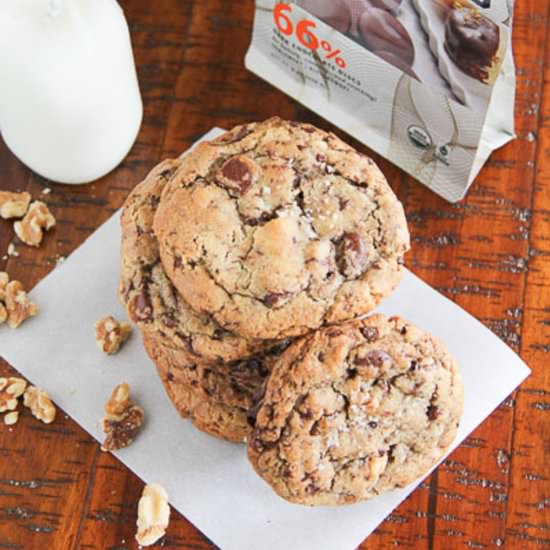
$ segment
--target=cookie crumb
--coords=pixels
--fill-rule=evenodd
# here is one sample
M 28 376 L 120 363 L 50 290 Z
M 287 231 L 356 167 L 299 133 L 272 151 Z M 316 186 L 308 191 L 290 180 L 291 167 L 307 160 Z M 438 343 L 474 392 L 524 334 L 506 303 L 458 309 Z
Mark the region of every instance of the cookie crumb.
M 101 421 L 102 428 L 106 436 L 101 449 L 103 451 L 110 451 L 120 449 L 126 447 L 132 443 L 144 420 L 144 413 L 143 409 L 132 402 L 129 395 L 130 391 L 129 386 L 125 381 L 115 387 L 109 399 L 105 405 L 105 415 Z
M 56 409 L 49 397 L 46 391 L 40 389 L 34 386 L 29 386 L 26 390 L 23 397 L 23 404 L 30 409 L 32 414 L 38 419 L 47 424 L 51 423 L 54 421 L 56 414 Z
M 132 328 L 128 323 L 120 323 L 111 316 L 107 316 L 96 322 L 96 342 L 100 350 L 109 355 L 117 353 L 123 344 L 131 334 Z
M 158 484 L 154 483 L 145 486 L 141 497 L 138 504 L 137 532 L 135 538 L 140 546 L 148 546 L 153 544 L 159 540 L 165 533 L 169 523 L 170 509 L 168 503 L 168 495 L 164 488 Z
M 46 186 L 43 190 L 42 188 L 41 194 L 47 195 L 51 193 L 51 188 L 47 187 Z
M 4 416 L 4 424 L 8 426 L 10 426 L 15 425 L 18 421 L 19 416 L 19 412 L 17 411 L 13 411 L 8 413 Z
M 20 221 L 14 222 L 14 231 L 21 241 L 30 246 L 38 247 L 42 241 L 44 231 L 47 231 L 56 225 L 56 220 L 44 202 L 40 201 L 34 201 L 30 206 L 24 218 Z

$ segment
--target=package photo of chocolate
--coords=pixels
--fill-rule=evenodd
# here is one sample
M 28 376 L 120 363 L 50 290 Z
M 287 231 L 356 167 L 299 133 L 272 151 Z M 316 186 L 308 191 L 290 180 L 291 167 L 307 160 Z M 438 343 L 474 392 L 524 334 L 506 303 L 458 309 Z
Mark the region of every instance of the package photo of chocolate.
M 514 137 L 513 114 L 515 83 L 513 59 L 510 45 L 512 3 L 460 0 L 301 0 L 286 3 L 258 0 L 252 42 L 246 57 L 247 67 L 393 162 L 446 199 L 453 202 L 461 199 L 492 151 Z

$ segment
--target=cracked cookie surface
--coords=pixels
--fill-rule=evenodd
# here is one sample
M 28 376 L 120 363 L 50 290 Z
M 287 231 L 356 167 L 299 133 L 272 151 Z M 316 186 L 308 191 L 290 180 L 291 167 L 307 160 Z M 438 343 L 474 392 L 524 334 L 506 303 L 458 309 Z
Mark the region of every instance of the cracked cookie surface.
M 274 368 L 265 387 L 265 392 L 251 411 L 251 428 L 247 443 L 249 459 L 256 471 L 282 497 L 292 502 L 309 505 L 336 505 L 356 502 L 408 484 L 425 473 L 438 461 L 455 438 L 463 407 L 463 383 L 457 364 L 441 342 L 424 331 L 399 318 L 374 315 L 369 318 L 323 329 L 294 343 L 282 356 Z
M 119 290 L 119 298 L 126 307 L 130 319 L 145 332 L 160 333 L 174 342 L 173 347 L 182 349 L 186 355 L 191 355 L 202 361 L 232 360 L 248 356 L 266 346 L 264 342 L 248 340 L 226 331 L 209 315 L 195 312 L 177 291 L 165 273 L 160 261 L 158 242 L 152 230 L 153 220 L 160 198 L 161 192 L 180 164 L 181 160 L 166 160 L 154 168 L 148 176 L 131 193 L 125 203 L 121 219 L 122 240 L 121 249 L 121 276 Z
M 143 339 L 146 352 L 155 364 L 166 391 L 174 405 L 182 417 L 190 419 L 197 428 L 209 434 L 234 442 L 243 442 L 248 430 L 247 413 L 276 360 L 285 348 L 286 343 L 279 344 L 267 352 L 247 359 L 223 363 L 213 364 L 200 363 L 191 355 L 187 355 L 179 349 L 174 349 L 169 340 L 154 336 L 150 333 L 143 333 Z
M 237 127 L 216 140 L 200 144 L 184 158 L 164 190 L 154 220 L 154 231 L 158 238 L 162 263 L 168 276 L 185 299 L 196 310 L 210 314 L 224 328 L 247 339 L 273 339 L 304 334 L 325 324 L 343 321 L 365 314 L 396 287 L 401 278 L 403 254 L 409 249 L 409 236 L 403 209 L 380 171 L 371 159 L 359 153 L 336 137 L 307 124 L 271 119 L 264 122 Z

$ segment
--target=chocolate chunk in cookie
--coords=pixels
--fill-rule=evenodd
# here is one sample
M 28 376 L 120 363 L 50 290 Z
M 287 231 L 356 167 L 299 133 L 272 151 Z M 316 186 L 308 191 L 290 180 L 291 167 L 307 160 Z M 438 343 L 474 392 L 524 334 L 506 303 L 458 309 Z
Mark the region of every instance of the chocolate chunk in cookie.
M 340 240 L 337 246 L 336 255 L 337 264 L 341 273 L 346 277 L 358 277 L 364 272 L 368 264 L 369 259 L 365 244 L 359 234 L 355 233 L 345 233 Z
M 245 156 L 237 156 L 231 158 L 223 164 L 218 177 L 218 181 L 227 188 L 233 190 L 238 194 L 243 195 L 255 181 L 258 170 L 256 166 L 250 159 Z

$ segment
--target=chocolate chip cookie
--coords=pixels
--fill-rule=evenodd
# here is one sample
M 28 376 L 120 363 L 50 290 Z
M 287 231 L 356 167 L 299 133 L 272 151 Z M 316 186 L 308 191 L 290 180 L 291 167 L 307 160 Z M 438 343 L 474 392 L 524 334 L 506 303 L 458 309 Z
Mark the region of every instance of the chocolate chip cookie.
M 292 502 L 309 505 L 336 505 L 356 502 L 408 484 L 422 475 L 441 458 L 456 436 L 463 405 L 463 383 L 457 364 L 441 342 L 424 331 L 396 317 L 388 319 L 380 314 L 369 318 L 318 331 L 297 341 L 286 351 L 273 369 L 265 388 L 265 393 L 249 416 L 252 427 L 248 437 L 248 457 L 257 472 L 282 497 Z
M 170 340 L 144 332 L 143 339 L 146 351 L 156 366 L 158 373 L 171 400 L 182 417 L 191 419 L 195 426 L 206 433 L 234 442 L 243 442 L 247 432 L 247 413 L 256 395 L 272 367 L 273 363 L 288 344 L 284 341 L 264 353 L 244 360 L 213 364 L 197 362 L 196 357 L 189 355 L 185 358 L 185 352 L 170 345 Z
M 186 156 L 164 189 L 154 220 L 154 231 L 158 239 L 162 264 L 169 278 L 192 308 L 211 316 L 225 329 L 246 339 L 276 339 L 304 334 L 325 324 L 352 319 L 369 311 L 395 288 L 401 278 L 403 254 L 409 249 L 409 236 L 403 209 L 380 171 L 371 159 L 359 153 L 335 136 L 309 125 L 275 119 L 238 127 L 215 140 L 200 144 Z
M 145 332 L 160 333 L 173 341 L 173 348 L 182 348 L 186 353 L 202 361 L 235 360 L 252 354 L 265 347 L 265 342 L 251 341 L 233 334 L 224 329 L 209 315 L 195 312 L 176 290 L 161 265 L 157 240 L 152 230 L 153 219 L 160 199 L 161 192 L 180 164 L 181 160 L 167 160 L 155 167 L 142 183 L 137 186 L 126 200 L 121 219 L 122 238 L 121 251 L 121 276 L 119 290 L 119 298 L 126 307 L 129 317 Z

